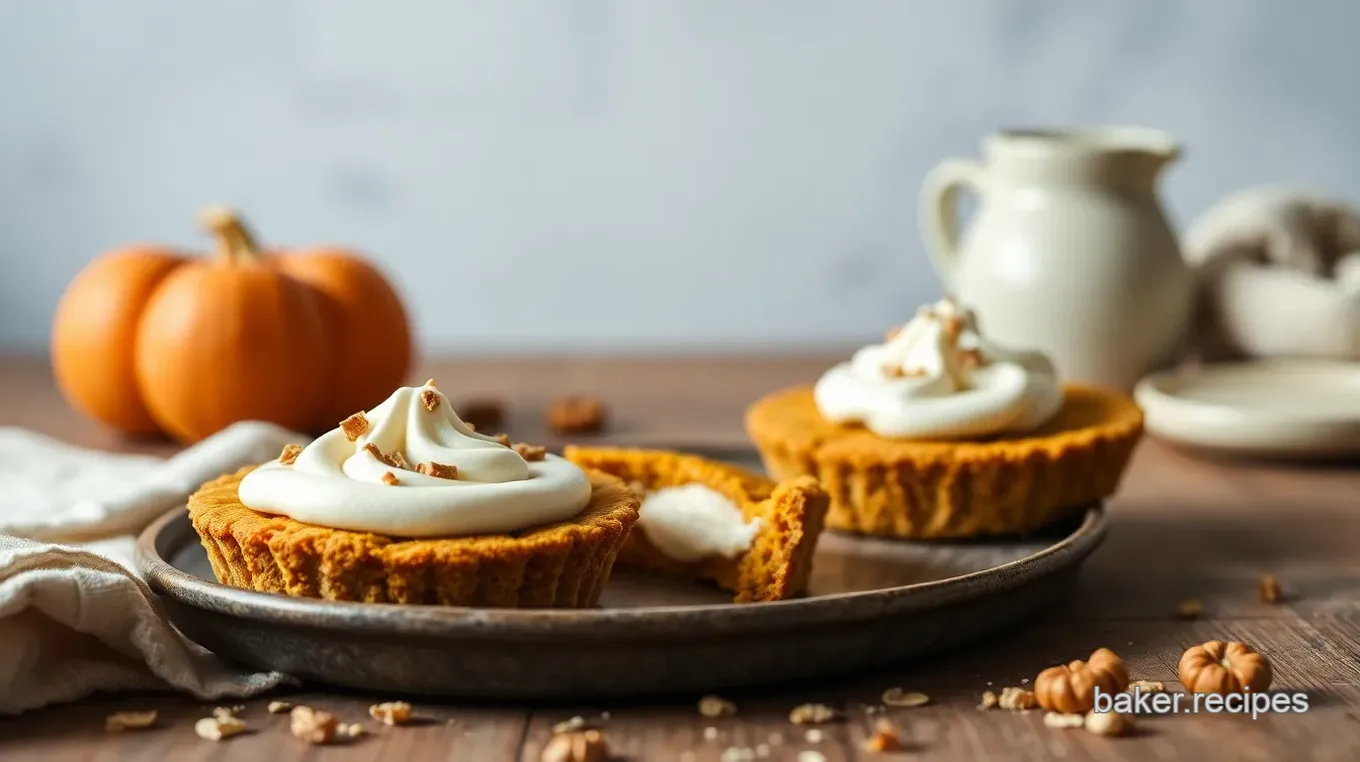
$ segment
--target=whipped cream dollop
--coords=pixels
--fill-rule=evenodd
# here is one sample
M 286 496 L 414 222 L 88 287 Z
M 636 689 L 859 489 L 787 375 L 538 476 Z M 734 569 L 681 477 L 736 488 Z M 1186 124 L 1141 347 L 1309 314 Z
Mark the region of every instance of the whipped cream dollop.
M 571 518 L 583 509 L 591 498 L 591 484 L 581 468 L 555 455 L 528 460 L 502 440 L 475 432 L 460 419 L 445 396 L 429 383 L 422 387 L 401 387 L 374 409 L 351 417 L 289 458 L 268 463 L 247 474 L 238 489 L 241 502 L 253 510 L 332 528 L 374 532 L 401 537 L 432 537 L 511 532 Z
M 1061 409 L 1065 397 L 1052 362 L 1043 353 L 1006 350 L 981 336 L 974 313 L 948 298 L 919 310 L 915 318 L 880 344 L 860 348 L 848 362 L 835 365 L 820 378 L 813 391 L 817 406 L 824 418 L 837 423 L 859 422 L 881 437 L 910 439 L 963 439 L 1029 431 L 1043 425 Z
M 729 559 L 749 550 L 762 524 L 758 517 L 747 523 L 739 506 L 722 494 L 703 484 L 692 483 L 658 489 L 647 494 L 642 501 L 637 524 L 651 544 L 668 557 L 681 562 L 693 562 L 719 556 Z

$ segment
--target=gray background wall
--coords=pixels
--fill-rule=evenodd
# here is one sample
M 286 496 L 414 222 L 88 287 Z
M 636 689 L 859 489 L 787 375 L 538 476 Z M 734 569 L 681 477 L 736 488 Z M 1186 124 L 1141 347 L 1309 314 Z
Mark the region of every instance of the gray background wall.
M 280 242 L 347 240 L 370 250 L 399 280 L 430 350 L 646 349 L 832 343 L 875 335 L 940 290 L 921 249 L 915 214 L 917 183 L 937 159 L 974 152 L 979 139 L 995 127 L 1073 122 L 1141 123 L 1170 130 L 1187 143 L 1186 160 L 1167 175 L 1164 190 L 1170 213 L 1183 224 L 1226 191 L 1282 179 L 1350 192 L 1360 183 L 1360 116 L 1354 43 L 1360 2 L 1183 0 L 858 0 L 578 0 L 574 2 L 261 0 L 182 3 L 168 0 L 0 2 L 0 346 L 41 350 L 61 288 L 92 255 L 117 242 L 152 239 L 195 245 L 192 215 L 202 204 L 223 201 L 245 209 L 266 238 Z

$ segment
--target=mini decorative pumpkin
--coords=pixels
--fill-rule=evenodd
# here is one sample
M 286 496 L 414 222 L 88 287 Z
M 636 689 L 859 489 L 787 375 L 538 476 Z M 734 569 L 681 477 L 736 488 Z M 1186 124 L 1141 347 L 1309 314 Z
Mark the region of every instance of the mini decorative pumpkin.
M 1035 681 L 1034 694 L 1040 705 L 1047 710 L 1067 714 L 1085 714 L 1094 708 L 1096 688 L 1108 694 L 1123 692 L 1129 685 L 1128 672 L 1122 659 L 1109 649 L 1101 648 L 1091 654 L 1087 661 L 1076 660 L 1068 664 L 1051 667 L 1040 673 Z
M 213 208 L 201 214 L 201 223 L 218 238 L 218 257 L 203 258 L 157 246 L 136 246 L 114 251 L 94 261 L 77 276 L 61 299 L 54 320 L 51 353 L 56 382 L 70 403 L 89 416 L 121 432 L 139 435 L 166 432 L 185 442 L 197 441 L 239 420 L 257 419 L 304 431 L 326 429 L 355 410 L 372 406 L 403 381 L 410 365 L 412 340 L 406 313 L 394 289 L 373 266 L 355 254 L 337 248 L 265 252 L 233 211 Z
M 1214 693 L 1223 694 L 1267 690 L 1272 680 L 1272 671 L 1268 659 L 1247 645 L 1239 642 L 1210 641 L 1201 645 L 1192 647 L 1183 654 L 1179 664 L 1179 678 L 1184 687 L 1192 693 Z

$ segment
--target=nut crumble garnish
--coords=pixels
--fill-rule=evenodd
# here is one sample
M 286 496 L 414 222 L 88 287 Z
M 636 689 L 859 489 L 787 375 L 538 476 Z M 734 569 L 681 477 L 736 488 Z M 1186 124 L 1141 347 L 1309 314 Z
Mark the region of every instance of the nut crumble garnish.
M 195 723 L 194 728 L 196 735 L 206 740 L 219 741 L 244 732 L 248 729 L 242 721 L 234 717 L 225 718 L 217 717 L 205 717 Z
M 829 723 L 842 717 L 839 711 L 827 705 L 818 703 L 806 703 L 796 707 L 789 713 L 789 721 L 793 724 L 797 725 Z
M 284 446 L 278 460 L 282 465 L 293 465 L 303 449 L 302 445 L 293 444 L 289 444 Z
M 998 703 L 998 696 L 992 691 L 988 690 L 983 692 L 980 701 L 979 708 L 984 709 L 991 709 L 997 707 Z
M 1136 689 L 1142 693 L 1159 693 L 1167 691 L 1164 683 L 1158 681 L 1140 680 L 1130 682 L 1128 690 Z
M 422 391 L 420 397 L 422 403 L 426 410 L 432 412 L 438 408 L 440 401 L 438 392 L 431 388 Z
M 1120 713 L 1111 711 L 1102 713 L 1093 711 L 1085 716 L 1085 728 L 1090 732 L 1105 736 L 1116 736 L 1121 735 L 1134 727 L 1131 719 Z
M 874 733 L 865 740 L 864 749 L 871 753 L 878 753 L 904 750 L 905 745 L 898 728 L 890 721 L 885 718 L 880 718 L 875 722 Z
M 267 711 L 272 714 L 282 714 L 290 712 L 294 705 L 289 702 L 276 700 L 270 702 L 267 706 Z
M 1017 687 L 1005 687 L 999 697 L 998 706 L 1003 710 L 1020 711 L 1032 709 L 1038 704 L 1033 692 Z
M 495 440 L 503 446 L 507 447 L 511 447 L 511 441 L 509 435 L 504 433 L 496 435 Z
M 524 443 L 516 443 L 513 447 L 514 451 L 526 461 L 543 461 L 546 457 L 546 447 L 531 445 Z
M 335 737 L 338 725 L 337 718 L 329 712 L 313 709 L 307 706 L 296 706 L 290 712 L 290 730 L 292 735 L 313 744 L 322 744 L 329 743 Z
M 552 729 L 554 734 L 566 733 L 578 730 L 587 729 L 589 725 L 588 721 L 582 716 L 577 715 L 556 724 Z
M 434 378 L 429 378 L 424 384 L 423 386 L 432 388 L 436 388 L 436 382 Z
M 929 695 L 917 692 L 905 692 L 898 686 L 887 690 L 881 695 L 881 700 L 884 705 L 892 707 L 902 707 L 911 708 L 923 706 L 929 703 Z
M 369 427 L 369 423 L 364 412 L 360 411 L 348 417 L 340 423 L 340 427 L 346 438 L 349 442 L 354 442 L 367 431 Z
M 1085 716 L 1078 714 L 1067 714 L 1055 712 L 1047 712 L 1044 717 L 1044 725 L 1049 728 L 1062 729 L 1081 728 L 1085 723 Z
M 1273 575 L 1266 574 L 1262 576 L 1259 581 L 1258 589 L 1260 598 L 1262 602 L 1273 605 L 1279 603 L 1283 598 L 1283 593 L 1282 588 L 1277 578 Z
M 603 426 L 606 416 L 604 403 L 597 398 L 586 396 L 565 396 L 557 399 L 550 403 L 546 412 L 546 421 L 551 431 L 559 435 L 584 434 L 598 432 Z
M 214 708 L 211 713 L 213 717 L 220 719 L 235 719 L 237 716 L 237 708 L 233 707 L 220 706 Z
M 805 740 L 809 743 L 821 743 L 824 739 L 824 734 L 822 730 L 815 728 L 808 730 L 805 734 Z
M 1177 618 L 1185 620 L 1194 619 L 1200 616 L 1203 611 L 1203 605 L 1200 599 L 1195 598 L 1185 600 L 1178 604 L 1176 608 L 1176 614 Z
M 388 471 L 383 473 L 381 480 L 384 485 L 394 486 L 399 484 L 399 480 L 397 476 L 390 471 Z
M 116 712 L 106 717 L 105 732 L 122 732 L 130 730 L 140 730 L 152 727 L 155 723 L 158 715 L 157 710 L 148 710 L 144 711 L 130 711 Z
M 715 718 L 736 715 L 736 707 L 733 702 L 715 695 L 705 695 L 698 702 L 698 710 L 701 715 L 707 718 Z
M 431 462 L 417 464 L 416 472 L 439 478 L 454 480 L 458 478 L 458 468 L 452 465 Z
M 555 734 L 544 747 L 541 757 L 541 762 L 607 762 L 610 756 L 606 738 L 601 731 L 594 728 Z
M 386 702 L 370 706 L 369 713 L 372 718 L 388 726 L 400 725 L 409 722 L 412 716 L 412 707 L 408 702 Z
M 411 470 L 402 452 L 396 451 L 389 453 L 384 453 L 378 446 L 371 442 L 365 444 L 363 449 L 383 464 L 393 468 L 407 470 Z

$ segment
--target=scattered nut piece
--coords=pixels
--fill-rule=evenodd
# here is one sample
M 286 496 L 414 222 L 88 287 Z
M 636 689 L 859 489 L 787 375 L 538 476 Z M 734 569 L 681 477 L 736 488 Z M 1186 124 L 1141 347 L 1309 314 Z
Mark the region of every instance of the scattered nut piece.
M 401 452 L 384 453 L 374 444 L 370 442 L 365 444 L 363 449 L 384 465 L 394 468 L 410 470 L 409 465 Z
M 601 731 L 592 729 L 555 734 L 544 748 L 541 757 L 542 762 L 607 762 L 610 756 L 605 736 Z
M 150 728 L 155 724 L 158 714 L 154 709 L 144 711 L 130 711 L 116 712 L 106 717 L 105 732 L 122 732 L 130 730 L 140 730 Z
M 367 431 L 369 427 L 369 423 L 364 412 L 360 411 L 348 417 L 340 423 L 340 427 L 346 438 L 349 442 L 354 442 Z
M 440 397 L 438 392 L 431 388 L 422 391 L 420 397 L 422 404 L 426 410 L 432 412 L 436 410 L 440 403 Z
M 1085 717 L 1085 729 L 1092 733 L 1105 736 L 1116 736 L 1124 734 L 1134 726 L 1131 719 L 1120 713 L 1114 711 L 1099 713 L 1093 711 Z
M 992 691 L 988 690 L 983 692 L 979 706 L 982 709 L 991 709 L 996 707 L 999 701 L 997 695 Z
M 381 480 L 385 485 L 394 486 L 399 484 L 399 480 L 397 476 L 389 470 L 382 475 Z
M 434 378 L 429 378 L 424 384 L 425 387 L 436 388 L 436 382 Z
M 1067 714 L 1056 712 L 1047 712 L 1044 717 L 1044 725 L 1049 728 L 1062 729 L 1081 728 L 1085 723 L 1085 716 L 1078 714 Z
M 1031 691 L 1016 687 L 1005 687 L 999 697 L 998 706 L 1003 710 L 1020 711 L 1032 709 L 1037 705 L 1037 699 Z
M 736 715 L 736 707 L 733 702 L 715 695 L 705 695 L 698 702 L 698 710 L 701 715 L 708 718 L 715 718 Z
M 565 396 L 557 399 L 550 403 L 546 412 L 546 421 L 550 429 L 558 435 L 585 434 L 598 432 L 604 426 L 606 411 L 603 402 L 597 398 L 586 396 Z
M 893 723 L 884 718 L 879 718 L 875 725 L 874 733 L 864 741 L 864 749 L 871 753 L 878 753 L 898 751 L 904 750 L 905 746 L 899 730 Z
M 588 722 L 583 717 L 578 715 L 556 724 L 553 728 L 553 734 L 560 734 L 589 728 Z
M 827 757 L 820 752 L 813 750 L 803 750 L 797 755 L 796 762 L 827 762 Z
M 219 741 L 244 732 L 248 729 L 241 720 L 235 718 L 205 717 L 196 722 L 194 728 L 196 735 L 206 740 Z
M 1279 603 L 1283 598 L 1283 593 L 1282 588 L 1277 578 L 1273 575 L 1268 574 L 1261 577 L 1258 584 L 1260 598 L 1262 602 L 1273 605 Z
M 827 705 L 818 703 L 806 703 L 796 707 L 789 713 L 789 721 L 794 725 L 821 724 L 831 722 L 840 718 L 842 714 L 837 710 Z
M 331 713 L 306 706 L 296 706 L 290 713 L 290 728 L 292 735 L 312 744 L 327 744 L 335 737 L 338 727 L 337 718 Z
M 495 436 L 496 441 L 503 446 L 507 447 L 511 447 L 511 441 L 509 435 L 504 433 L 502 433 Z
M 1158 681 L 1142 680 L 1135 680 L 1130 683 L 1129 690 L 1136 690 L 1141 693 L 1159 693 L 1167 691 L 1164 683 Z
M 904 692 L 901 687 L 895 687 L 887 690 L 881 695 L 881 700 L 884 705 L 892 707 L 911 708 L 923 706 L 929 703 L 929 696 L 923 693 L 915 692 Z
M 486 399 L 487 400 L 473 400 L 461 403 L 457 407 L 459 418 L 469 425 L 482 429 L 493 429 L 502 425 L 505 418 L 503 405 L 499 401 Z
M 283 448 L 278 460 L 282 465 L 293 465 L 303 449 L 302 445 L 292 444 L 286 444 Z
M 237 709 L 233 707 L 220 706 L 213 708 L 211 715 L 219 719 L 235 719 L 237 714 Z
M 457 480 L 459 472 L 457 466 L 432 462 L 428 462 L 418 464 L 416 470 L 418 473 L 444 479 Z
M 1176 612 L 1176 616 L 1180 619 L 1186 620 L 1198 618 L 1203 613 L 1203 605 L 1200 599 L 1186 599 L 1177 605 Z
M 270 702 L 267 706 L 267 711 L 272 714 L 282 714 L 290 712 L 294 705 L 289 702 L 276 700 Z
M 366 734 L 368 730 L 361 724 L 355 722 L 350 724 L 342 724 L 338 726 L 337 731 L 340 734 L 350 738 L 358 737 Z
M 524 443 L 516 443 L 513 447 L 514 451 L 527 461 L 543 461 L 546 457 L 546 447 L 531 445 Z
M 398 702 L 386 702 L 370 706 L 369 713 L 372 718 L 388 726 L 400 725 L 409 722 L 412 716 L 412 706 L 406 702 L 396 701 Z

